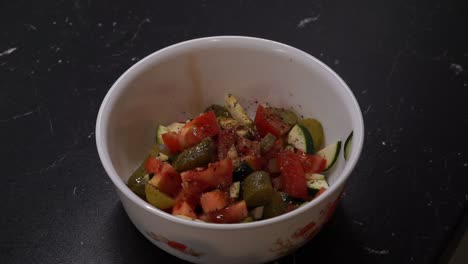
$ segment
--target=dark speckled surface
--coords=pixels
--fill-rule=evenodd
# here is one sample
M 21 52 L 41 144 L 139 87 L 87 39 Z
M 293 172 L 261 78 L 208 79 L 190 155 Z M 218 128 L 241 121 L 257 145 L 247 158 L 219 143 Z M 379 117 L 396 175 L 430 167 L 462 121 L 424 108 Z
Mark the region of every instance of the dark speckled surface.
M 281 259 L 278 263 L 325 263 L 355 260 L 360 263 L 437 263 L 442 253 L 451 251 L 447 246 L 468 207 L 468 142 L 466 138 L 468 118 L 468 19 L 467 1 L 240 1 L 139 1 L 17 1 L 0 2 L 0 139 L 2 163 L 0 235 L 0 263 L 159 263 L 179 261 L 151 245 L 130 223 L 98 158 L 94 137 L 95 120 L 100 103 L 110 86 L 129 66 L 154 51 L 177 42 L 203 36 L 234 34 L 269 38 L 297 47 L 321 59 L 343 77 L 355 94 L 363 110 L 366 127 L 366 140 L 362 157 L 345 190 L 345 194 L 333 220 L 316 238 L 292 255 Z

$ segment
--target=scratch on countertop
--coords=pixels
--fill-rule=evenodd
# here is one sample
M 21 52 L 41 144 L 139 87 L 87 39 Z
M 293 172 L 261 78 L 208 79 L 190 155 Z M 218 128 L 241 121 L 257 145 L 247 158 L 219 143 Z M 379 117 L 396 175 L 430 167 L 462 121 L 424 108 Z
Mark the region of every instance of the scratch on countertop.
M 364 223 L 359 221 L 353 220 L 352 222 L 358 225 L 363 226 L 364 226 Z
M 41 174 L 48 171 L 49 170 L 54 168 L 59 164 L 68 156 L 68 152 L 67 152 L 63 154 L 60 154 L 48 165 L 37 170 L 32 171 L 28 171 L 24 173 L 24 175 L 28 175 L 37 174 L 35 173 Z
M 393 58 L 391 67 L 387 75 L 387 77 L 385 83 L 387 87 L 389 86 L 394 73 L 397 68 L 401 55 L 408 49 L 409 45 L 408 41 L 406 41 L 405 44 L 405 46 L 399 50 L 398 51 Z
M 0 52 L 0 57 L 11 54 L 12 53 L 16 51 L 17 49 L 17 47 L 12 47 L 14 48 L 10 48 L 1 53 Z
M 49 165 L 43 169 L 43 171 L 47 171 L 55 167 L 56 166 L 66 158 L 68 154 L 66 153 L 61 155 L 60 155 Z
M 0 122 L 5 122 L 13 120 L 19 119 L 23 117 L 28 116 L 34 113 L 34 111 L 30 111 L 28 112 L 27 112 L 13 116 L 7 119 L 0 120 Z
M 88 138 L 90 138 L 96 133 L 94 131 L 92 132 L 88 135 Z
M 459 75 L 462 73 L 463 73 L 464 69 L 463 68 L 460 64 L 452 63 L 449 68 L 454 72 L 454 74 L 458 76 Z
M 395 166 L 393 166 L 388 169 L 384 171 L 384 174 L 388 174 L 389 173 L 395 169 Z
M 372 106 L 373 105 L 369 105 L 364 111 L 364 114 L 366 114 L 371 110 Z
M 379 255 L 386 255 L 390 253 L 390 251 L 386 249 L 380 250 L 373 249 L 366 246 L 362 247 L 369 253 Z
M 73 194 L 75 197 L 76 193 L 77 187 L 76 185 L 73 189 Z
M 51 136 L 54 136 L 54 131 L 52 119 L 49 112 L 47 112 L 47 114 L 49 125 L 49 129 Z
M 139 24 L 138 24 L 136 32 L 135 32 L 130 41 L 131 42 L 133 42 L 135 40 L 139 33 L 143 24 L 148 23 L 149 23 L 152 21 L 148 18 L 143 19 Z
M 31 30 L 36 31 L 37 29 L 38 28 L 34 25 L 30 24 L 24 24 L 24 26 Z
M 318 15 L 314 17 L 308 17 L 301 20 L 299 22 L 297 25 L 297 28 L 303 28 L 308 24 L 312 22 L 318 21 L 318 20 L 320 17 L 320 15 Z

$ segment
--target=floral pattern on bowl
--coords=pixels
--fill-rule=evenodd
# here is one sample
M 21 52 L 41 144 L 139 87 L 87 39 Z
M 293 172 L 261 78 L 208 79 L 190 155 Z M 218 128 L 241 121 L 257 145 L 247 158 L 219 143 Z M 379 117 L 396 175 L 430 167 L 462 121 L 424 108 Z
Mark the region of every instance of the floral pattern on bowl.
M 343 192 L 342 190 L 340 194 L 332 203 L 327 204 L 324 209 L 320 211 L 318 222 L 312 221 L 301 227 L 295 230 L 289 237 L 285 238 L 278 238 L 270 248 L 269 250 L 274 253 L 278 256 L 282 256 L 290 254 L 301 246 L 306 242 L 310 240 L 318 234 L 324 224 L 326 224 L 333 215 L 335 211 Z
M 179 251 L 185 254 L 193 256 L 198 258 L 203 255 L 204 255 L 204 253 L 198 252 L 186 246 L 185 244 L 170 240 L 163 236 L 155 234 L 156 233 L 151 232 L 147 232 L 148 235 L 153 239 L 159 242 L 165 243 L 166 244 L 170 247 Z

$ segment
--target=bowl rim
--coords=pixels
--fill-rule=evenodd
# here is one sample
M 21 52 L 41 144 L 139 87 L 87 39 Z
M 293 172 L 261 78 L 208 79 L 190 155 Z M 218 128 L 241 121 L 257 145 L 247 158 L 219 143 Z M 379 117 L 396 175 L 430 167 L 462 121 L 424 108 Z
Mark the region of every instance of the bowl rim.
M 188 40 L 171 45 L 156 51 L 148 55 L 133 65 L 128 69 L 116 80 L 108 91 L 102 102 L 97 116 L 95 133 L 96 145 L 101 162 L 108 176 L 123 195 L 124 195 L 136 205 L 142 208 L 150 213 L 175 223 L 196 228 L 214 230 L 234 230 L 258 228 L 281 222 L 286 221 L 299 215 L 320 203 L 335 191 L 343 186 L 355 167 L 362 151 L 364 140 L 364 123 L 361 109 L 354 95 L 348 86 L 337 73 L 324 63 L 315 57 L 297 48 L 275 41 L 267 39 L 254 37 L 226 35 L 227 36 L 215 36 L 199 38 Z M 316 63 L 335 78 L 340 84 L 346 95 L 351 100 L 354 110 L 352 114 L 356 117 L 357 123 L 355 128 L 353 128 L 353 146 L 352 153 L 336 182 L 330 186 L 328 191 L 303 206 L 292 211 L 276 217 L 256 222 L 245 223 L 223 224 L 200 222 L 177 217 L 162 211 L 152 206 L 132 192 L 118 175 L 113 165 L 107 152 L 107 145 L 104 136 L 106 120 L 105 117 L 108 117 L 107 107 L 118 93 L 125 88 L 124 81 L 144 70 L 146 65 L 161 57 L 167 57 L 184 50 L 200 47 L 211 42 L 225 42 L 241 46 L 258 45 L 264 46 L 265 48 L 279 50 L 297 56 L 302 56 L 312 63 Z

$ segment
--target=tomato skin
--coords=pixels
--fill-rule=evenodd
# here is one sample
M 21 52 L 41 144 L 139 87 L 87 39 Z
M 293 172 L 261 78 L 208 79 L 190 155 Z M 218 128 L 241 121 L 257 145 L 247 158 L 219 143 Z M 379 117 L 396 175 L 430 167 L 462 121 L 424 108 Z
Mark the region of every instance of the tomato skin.
M 252 155 L 248 155 L 246 156 L 245 156 L 240 159 L 241 161 L 245 161 L 250 167 L 251 168 L 255 171 L 261 170 L 264 166 L 266 162 L 265 161 L 264 159 L 258 156 Z
M 218 135 L 217 149 L 218 153 L 218 159 L 221 160 L 227 158 L 227 154 L 230 149 L 234 144 L 235 146 L 236 138 L 236 134 L 234 130 L 221 130 Z
M 316 198 L 326 191 L 326 189 L 322 187 L 323 188 L 319 188 L 321 189 L 315 194 L 314 198 Z
M 284 151 L 280 153 L 279 152 L 277 160 L 279 169 L 281 173 L 280 178 L 282 190 L 292 197 L 299 198 L 306 200 L 308 196 L 305 174 L 301 164 L 301 160 L 299 158 L 296 154 L 289 151 Z
M 273 134 L 277 138 L 287 133 L 291 127 L 283 122 L 282 122 L 280 118 L 271 113 L 271 112 L 268 108 L 264 108 L 262 105 L 258 105 L 256 113 L 254 122 L 258 132 L 261 137 L 263 137 L 269 133 Z
M 181 149 L 181 147 L 179 141 L 179 137 L 178 133 L 174 132 L 170 132 L 162 134 L 162 138 L 164 142 L 164 143 L 172 153 L 176 153 L 180 151 Z
M 232 183 L 233 165 L 231 159 L 228 158 L 214 163 L 210 163 L 206 169 L 195 169 L 187 171 L 181 173 L 182 181 L 182 185 L 185 193 L 191 196 L 196 195 L 214 188 L 223 187 L 228 187 Z
M 305 173 L 318 173 L 323 172 L 326 166 L 326 160 L 321 157 L 317 155 L 311 154 L 307 154 L 303 153 L 300 150 L 296 153 L 301 161 L 302 165 L 303 168 Z
M 278 138 L 273 145 L 263 156 L 264 158 L 268 160 L 273 158 L 277 158 L 278 153 L 282 151 L 284 148 L 284 142 L 282 138 Z
M 215 211 L 220 210 L 226 207 L 229 203 L 229 197 L 227 193 L 218 189 L 215 189 L 215 190 L 205 193 L 200 196 L 200 202 L 202 209 L 204 213 L 209 213 Z
M 175 205 L 173 206 L 172 213 L 174 215 L 181 215 L 196 219 L 197 219 L 197 215 L 195 213 L 195 206 L 188 202 L 184 199 L 177 199 Z
M 242 220 L 248 216 L 248 210 L 246 204 L 244 200 L 240 201 L 241 202 L 234 203 L 223 209 L 208 213 L 209 214 L 204 214 L 199 217 L 199 219 L 207 222 L 218 223 L 238 223 Z
M 172 153 L 176 153 L 190 147 L 194 146 L 199 143 L 205 138 L 217 135 L 220 131 L 217 121 L 216 117 L 213 111 L 209 111 L 197 117 L 183 126 L 178 133 L 174 132 L 169 132 L 162 135 L 164 143 L 169 149 Z
M 153 157 L 149 156 L 148 157 L 145 162 L 144 167 L 147 173 L 155 173 L 161 170 L 162 165 L 162 161 Z

